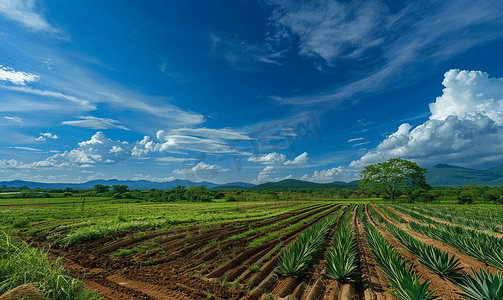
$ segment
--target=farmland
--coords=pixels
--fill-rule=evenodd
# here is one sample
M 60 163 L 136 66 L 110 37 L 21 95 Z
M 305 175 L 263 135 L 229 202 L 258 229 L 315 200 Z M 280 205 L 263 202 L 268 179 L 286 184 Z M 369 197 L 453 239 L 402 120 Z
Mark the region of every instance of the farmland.
M 22 200 L 23 206 L 14 206 L 5 199 L 0 207 L 3 243 L 20 245 L 37 256 L 47 255 L 51 262 L 57 261 L 65 278 L 79 278 L 73 282 L 74 297 L 55 292 L 45 293 L 54 299 L 90 299 L 292 299 L 436 299 L 502 299 L 503 246 L 501 230 L 503 208 L 495 205 L 451 206 L 444 205 L 388 204 L 338 200 L 264 202 L 260 201 L 192 203 L 150 203 L 124 199 L 88 198 L 85 208 L 71 199 L 37 199 L 33 202 Z M 44 280 L 34 279 L 1 286 L 1 294 L 21 283 Z M 44 205 L 48 200 L 66 202 L 59 205 Z M 2 247 L 4 264 L 7 251 Z

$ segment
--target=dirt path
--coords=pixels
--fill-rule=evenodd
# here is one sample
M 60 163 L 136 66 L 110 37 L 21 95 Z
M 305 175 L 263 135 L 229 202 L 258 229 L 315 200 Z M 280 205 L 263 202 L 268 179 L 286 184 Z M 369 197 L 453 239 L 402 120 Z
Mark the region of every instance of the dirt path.
M 396 299 L 386 290 L 392 289 L 387 279 L 381 271 L 374 258 L 364 232 L 364 228 L 363 224 L 355 214 L 352 218 L 352 225 L 354 229 L 358 246 L 358 253 L 360 266 L 362 287 L 365 300 L 392 300 Z M 367 211 L 367 207 L 365 205 L 365 212 Z

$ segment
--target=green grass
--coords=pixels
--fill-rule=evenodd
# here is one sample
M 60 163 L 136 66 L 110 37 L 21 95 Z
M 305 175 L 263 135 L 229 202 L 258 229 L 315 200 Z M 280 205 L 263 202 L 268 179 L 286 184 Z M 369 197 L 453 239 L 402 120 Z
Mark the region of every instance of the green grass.
M 47 251 L 37 248 L 30 247 L 27 243 L 14 239 L 5 232 L 0 230 L 0 295 L 20 285 L 27 283 L 34 283 L 36 287 L 44 293 L 44 298 L 58 300 L 103 299 L 93 291 L 85 289 L 81 280 L 70 277 L 63 267 L 60 261 L 50 262 L 47 257 Z

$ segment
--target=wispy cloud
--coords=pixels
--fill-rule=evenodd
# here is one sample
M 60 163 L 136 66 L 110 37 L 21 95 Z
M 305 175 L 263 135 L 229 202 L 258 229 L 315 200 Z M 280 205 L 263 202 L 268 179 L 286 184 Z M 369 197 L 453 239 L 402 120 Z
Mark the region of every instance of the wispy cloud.
M 5 119 L 11 120 L 17 122 L 22 122 L 22 118 L 18 117 L 16 117 L 4 116 Z
M 279 51 L 274 50 L 272 46 L 268 43 L 262 44 L 253 43 L 237 39 L 237 38 L 222 34 L 210 33 L 210 39 L 212 43 L 212 53 L 217 56 L 219 56 L 232 68 L 239 71 L 252 72 L 260 71 L 263 64 L 273 64 L 283 66 L 285 62 L 279 61 L 284 58 L 286 53 L 292 48 L 290 47 L 286 47 Z
M 64 125 L 68 125 L 85 128 L 98 129 L 115 129 L 130 130 L 130 129 L 122 125 L 119 121 L 111 119 L 105 118 L 101 118 L 90 116 L 83 116 L 78 118 L 81 120 L 69 121 L 63 121 L 62 124 Z
M 25 26 L 33 30 L 40 31 L 44 31 L 54 33 L 58 31 L 58 30 L 48 23 L 42 13 L 38 12 L 35 4 L 35 0 L 2 0 L 0 3 L 0 14 L 12 20 L 19 22 Z
M 359 144 L 354 144 L 351 146 L 356 146 L 354 147 L 364 145 L 370 143 L 370 141 L 366 141 L 368 142 L 357 143 Z
M 11 68 L 0 65 L 0 81 L 7 81 L 13 84 L 18 85 L 26 85 L 26 83 L 29 83 L 38 81 L 41 78 L 37 75 L 25 72 L 16 71 Z M 1 3 L 0 6 L 1 8 Z
M 80 99 L 76 97 L 63 94 L 59 92 L 50 91 L 44 90 L 34 89 L 27 87 L 4 86 L 0 86 L 1 88 L 13 91 L 31 94 L 40 96 L 44 96 L 56 98 L 68 101 L 78 105 L 87 110 L 95 110 L 96 106 L 89 101 Z
M 18 146 L 14 147 L 13 148 L 21 150 L 33 151 L 37 152 L 41 152 L 43 150 L 29 147 L 16 147 Z
M 346 142 L 350 142 L 357 141 L 365 139 L 361 137 L 360 138 L 356 138 L 350 139 Z
M 299 55 L 308 59 L 323 59 L 328 68 L 337 69 L 338 62 L 357 61 L 364 72 L 343 84 L 339 83 L 327 92 L 295 97 L 284 97 L 276 96 L 272 99 L 291 104 L 311 104 L 328 102 L 332 105 L 339 105 L 343 100 L 359 101 L 355 96 L 360 93 L 375 92 L 385 89 L 391 81 L 399 81 L 399 76 L 405 68 L 410 68 L 413 63 L 422 63 L 444 61 L 477 45 L 503 37 L 503 1 L 480 1 L 467 0 L 461 1 L 446 1 L 435 3 L 414 2 L 402 5 L 401 9 L 394 13 L 382 2 L 373 0 L 344 2 L 330 1 L 303 2 L 283 0 L 269 0 L 265 2 L 275 8 L 270 19 L 275 32 L 289 32 L 299 38 Z M 282 40 L 281 35 L 276 35 L 277 41 L 291 41 L 290 36 Z M 316 63 L 317 68 L 321 70 L 321 64 Z M 470 34 L 465 34 L 466 30 L 470 30 Z

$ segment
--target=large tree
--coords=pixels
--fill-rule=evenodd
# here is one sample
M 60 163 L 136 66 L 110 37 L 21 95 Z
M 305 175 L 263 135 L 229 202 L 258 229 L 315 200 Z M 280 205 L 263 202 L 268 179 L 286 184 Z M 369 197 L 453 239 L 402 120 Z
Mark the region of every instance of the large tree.
M 393 201 L 396 191 L 401 188 L 413 189 L 419 187 L 424 188 L 428 187 L 425 181 L 424 175 L 427 171 L 426 169 L 419 167 L 416 163 L 399 158 L 390 158 L 389 160 L 383 163 L 372 164 L 365 167 L 361 172 L 362 179 L 360 181 L 361 186 L 365 188 L 379 191 Z

